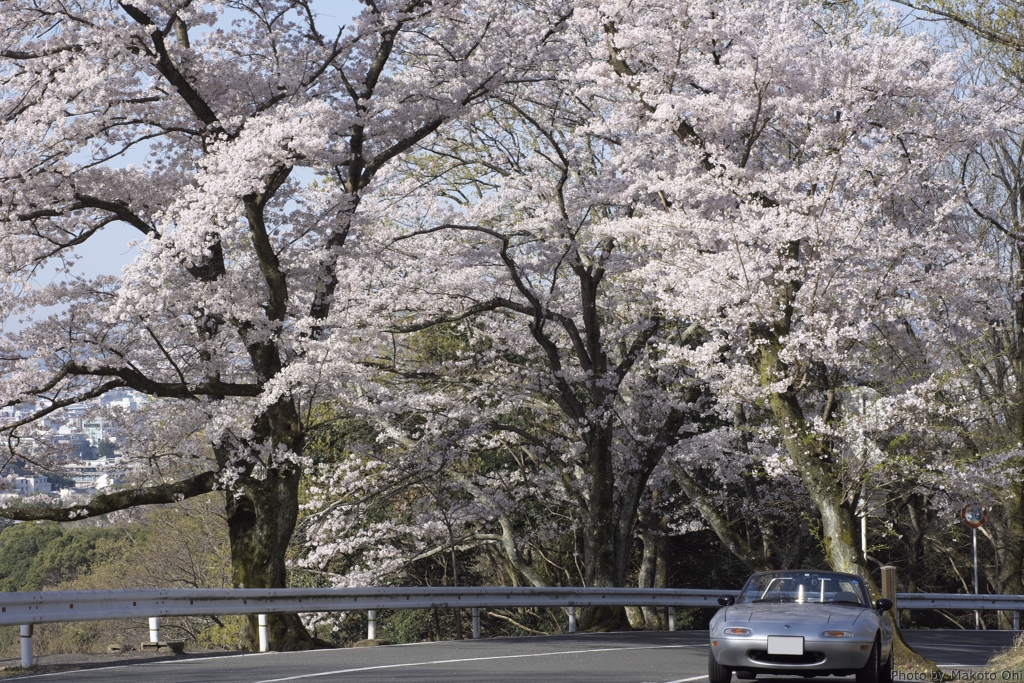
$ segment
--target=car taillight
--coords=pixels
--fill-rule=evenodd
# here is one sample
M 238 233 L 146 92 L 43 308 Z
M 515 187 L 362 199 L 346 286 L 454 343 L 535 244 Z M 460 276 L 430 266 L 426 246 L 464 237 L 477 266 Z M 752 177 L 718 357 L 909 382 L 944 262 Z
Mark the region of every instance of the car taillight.
M 853 637 L 853 633 L 848 631 L 834 630 L 827 630 L 823 631 L 821 635 L 825 637 L 842 638 Z
M 723 631 L 724 634 L 729 635 L 749 635 L 753 632 L 748 628 L 738 628 L 732 627 L 730 628 L 725 628 Z

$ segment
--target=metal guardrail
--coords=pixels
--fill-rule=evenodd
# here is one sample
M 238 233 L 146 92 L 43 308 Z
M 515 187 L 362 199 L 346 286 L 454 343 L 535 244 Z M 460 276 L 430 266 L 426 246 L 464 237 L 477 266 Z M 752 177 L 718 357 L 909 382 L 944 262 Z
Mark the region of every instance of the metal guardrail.
M 480 608 L 552 607 L 567 610 L 570 633 L 576 630 L 576 607 L 629 605 L 668 608 L 669 630 L 674 630 L 676 607 L 718 607 L 718 596 L 738 596 L 737 590 L 608 588 L 509 588 L 505 587 L 461 588 L 375 588 L 297 589 L 174 589 L 95 591 L 53 591 L 26 593 L 0 593 L 0 626 L 17 625 L 21 626 L 22 664 L 29 667 L 32 662 L 32 625 L 40 623 L 90 621 L 149 617 L 151 643 L 160 641 L 159 617 L 180 616 L 258 615 L 260 651 L 268 651 L 267 614 L 366 610 L 369 616 L 368 639 L 376 638 L 376 611 L 387 609 L 464 608 L 473 610 L 473 638 L 480 637 Z M 898 593 L 896 606 L 900 609 L 1024 610 L 1024 595 L 977 595 Z
M 897 609 L 952 609 L 1024 611 L 1024 595 L 990 595 L 926 593 L 897 593 Z
M 552 607 L 565 609 L 568 614 L 570 632 L 576 631 L 576 607 L 637 605 L 668 608 L 669 630 L 674 630 L 675 607 L 718 607 L 717 598 L 722 595 L 738 595 L 739 591 L 716 591 L 685 589 L 591 588 L 516 588 L 494 587 L 472 588 L 380 588 L 300 589 L 177 589 L 94 591 L 52 591 L 28 593 L 0 593 L 0 624 L 21 626 L 22 665 L 30 667 L 32 660 L 32 625 L 40 623 L 87 621 L 148 617 L 150 624 L 150 642 L 160 641 L 159 618 L 173 616 L 258 615 L 260 652 L 269 650 L 266 614 L 366 610 L 369 616 L 368 639 L 376 638 L 376 611 L 386 609 L 465 608 L 472 609 L 473 638 L 480 637 L 480 608 Z
M 159 616 L 190 616 L 398 609 L 449 608 L 491 608 L 614 606 L 629 605 L 671 607 L 718 607 L 717 596 L 738 595 L 739 591 L 717 591 L 682 589 L 593 588 L 406 588 L 385 587 L 381 588 L 296 589 L 189 589 L 90 591 L 52 591 L 28 593 L 0 593 L 0 626 L 52 622 L 101 620 Z

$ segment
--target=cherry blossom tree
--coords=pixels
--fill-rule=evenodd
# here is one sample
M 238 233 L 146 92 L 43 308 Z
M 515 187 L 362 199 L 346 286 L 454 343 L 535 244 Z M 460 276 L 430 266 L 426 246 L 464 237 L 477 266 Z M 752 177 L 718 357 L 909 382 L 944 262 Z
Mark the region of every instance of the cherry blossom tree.
M 456 462 L 475 450 L 506 449 L 525 457 L 510 460 L 505 479 L 547 487 L 546 500 L 563 500 L 568 511 L 575 508 L 583 546 L 582 581 L 587 585 L 625 585 L 641 503 L 653 494 L 648 484 L 668 452 L 679 458 L 670 473 L 729 547 L 754 568 L 766 565 L 730 527 L 697 480 L 697 472 L 735 446 L 730 430 L 715 430 L 723 421 L 682 356 L 696 349 L 704 332 L 694 317 L 667 318 L 657 295 L 647 292 L 646 270 L 658 257 L 640 240 L 615 234 L 620 223 L 666 211 L 664 195 L 637 186 L 636 160 L 619 156 L 637 126 L 603 109 L 610 94 L 629 110 L 632 94 L 607 88 L 589 72 L 596 66 L 589 43 L 603 32 L 602 23 L 572 25 L 579 42 L 566 59 L 577 66 L 491 99 L 489 108 L 448 128 L 407 161 L 406 181 L 389 188 L 391 207 L 377 212 L 391 218 L 378 227 L 382 253 L 376 271 L 345 297 L 349 301 L 366 300 L 362 323 L 348 325 L 361 333 L 382 315 L 391 315 L 394 341 L 377 340 L 381 355 L 373 364 L 408 384 L 380 400 L 392 414 L 422 416 L 406 438 L 424 450 L 413 460 L 423 464 L 438 447 Z M 448 326 L 466 339 L 462 348 L 447 360 L 424 363 L 415 346 L 416 334 Z M 510 563 L 536 584 L 543 580 L 525 566 L 499 510 L 492 509 L 491 523 L 502 528 L 501 542 Z M 464 486 L 481 501 L 510 500 L 478 480 Z M 313 557 L 335 554 L 337 525 L 324 523 L 329 529 Z M 319 509 L 352 510 L 351 504 L 335 505 L 327 494 Z M 725 465 L 734 475 L 744 467 L 735 456 Z M 404 404 L 391 398 L 393 393 L 417 396 Z
M 862 437 L 897 425 L 934 395 L 939 378 L 897 374 L 903 360 L 935 352 L 954 339 L 969 339 L 985 316 L 993 265 L 956 225 L 967 209 L 956 177 L 948 171 L 954 155 L 1001 134 L 1005 124 L 975 88 L 958 86 L 956 57 L 943 54 L 926 36 L 906 36 L 892 29 L 894 20 L 867 8 L 761 3 L 702 2 L 640 10 L 624 3 L 597 4 L 591 22 L 606 27 L 606 78 L 598 86 L 632 94 L 633 108 L 620 108 L 638 130 L 621 154 L 650 169 L 635 183 L 664 198 L 665 211 L 619 221 L 610 229 L 644 242 L 655 255 L 645 274 L 669 314 L 700 321 L 708 331 L 707 342 L 680 360 L 699 368 L 723 406 L 740 405 L 763 414 L 821 515 L 828 559 L 834 568 L 869 575 L 855 543 L 858 498 L 885 460 L 885 452 Z M 885 391 L 870 413 L 860 416 L 843 405 L 864 386 Z
M 624 586 L 639 534 L 649 576 L 672 508 L 685 498 L 734 553 L 753 567 L 764 562 L 728 523 L 726 493 L 745 477 L 808 497 L 820 513 L 829 561 L 835 568 L 869 574 L 854 541 L 858 501 L 892 469 L 886 438 L 935 408 L 950 351 L 990 321 L 994 264 L 962 227 L 972 207 L 950 162 L 1013 124 L 989 105 L 986 88 L 957 81 L 957 60 L 871 7 L 762 0 L 536 2 L 521 6 L 482 0 L 372 2 L 344 29 L 326 36 L 313 6 L 302 0 L 219 2 L 58 3 L 0 4 L 0 251 L 4 262 L 0 316 L 29 321 L 0 339 L 0 403 L 28 410 L 2 426 L 11 455 L 49 465 L 38 425 L 60 410 L 126 386 L 152 397 L 137 442 L 139 484 L 75 505 L 8 504 L 1 514 L 20 519 L 73 519 L 225 489 L 236 586 L 286 586 L 285 551 L 297 524 L 300 477 L 313 471 L 307 564 L 359 553 L 389 572 L 418 557 L 472 543 L 499 549 L 510 567 L 535 585 L 546 582 L 521 552 L 542 534 L 579 534 L 583 584 Z M 359 457 L 319 464 L 307 445 L 327 403 L 372 425 L 376 445 Z M 76 248 L 116 223 L 138 232 L 138 256 L 121 278 L 75 276 Z M 393 494 L 417 490 L 391 521 L 374 526 L 359 520 L 369 496 Z M 272 619 L 271 647 L 306 647 L 312 640 L 295 616 Z M 536 504 L 555 520 L 545 529 L 515 525 Z M 65 276 L 39 287 L 37 275 L 56 264 Z M 870 411 L 851 408 L 868 387 L 875 392 Z M 374 580 L 359 566 L 338 582 Z
M 551 499 L 570 502 L 582 544 L 583 583 L 592 586 L 625 586 L 638 511 L 649 478 L 667 450 L 680 439 L 703 429 L 703 387 L 675 363 L 662 363 L 663 346 L 691 344 L 697 327 L 683 321 L 666 321 L 636 275 L 649 256 L 607 236 L 595 236 L 594 225 L 631 211 L 636 201 L 608 190 L 627 182 L 609 159 L 608 144 L 585 129 L 601 105 L 595 97 L 579 105 L 575 84 L 551 72 L 546 80 L 491 97 L 488 108 L 449 127 L 407 162 L 408 179 L 389 190 L 394 206 L 378 230 L 382 250 L 375 273 L 368 275 L 366 320 L 388 314 L 395 343 L 378 342 L 377 368 L 406 379 L 410 403 L 388 406 L 392 412 L 426 415 L 408 437 L 426 450 L 440 449 L 454 462 L 475 450 L 515 451 L 502 478 L 547 485 Z M 444 363 L 425 364 L 414 347 L 416 333 L 454 325 L 466 338 L 464 348 Z M 506 498 L 482 481 L 465 481 L 464 489 L 483 503 Z M 502 542 L 510 562 L 537 583 L 508 543 Z M 596 611 L 582 620 L 587 626 L 599 619 Z M 500 511 L 491 518 L 500 526 Z
M 355 257 L 350 244 L 369 217 L 362 206 L 383 168 L 513 78 L 528 78 L 533 63 L 543 62 L 568 10 L 543 2 L 524 7 L 484 2 L 369 1 L 349 25 L 329 35 L 309 1 L 250 0 L 233 3 L 161 0 L 42 2 L 0 5 L 0 251 L 4 269 L 0 310 L 6 325 L 23 315 L 30 318 L 23 329 L 6 332 L 0 342 L 0 405 L 34 407 L 25 416 L 2 425 L 11 457 L 43 459 L 24 448 L 47 416 L 115 389 L 130 388 L 149 396 L 167 434 L 202 438 L 167 441 L 171 448 L 145 453 L 151 459 L 137 486 L 66 507 L 10 503 L 1 514 L 18 519 L 73 519 L 99 515 L 130 506 L 169 502 L 225 488 L 235 586 L 287 586 L 285 552 L 296 522 L 305 437 L 315 403 L 341 389 L 348 356 L 333 340 L 339 285 Z M 120 278 L 75 276 L 76 248 L 116 222 L 138 232 L 138 255 Z M 307 647 L 312 640 L 294 615 L 271 617 L 271 648 Z M 33 277 L 53 266 L 68 275 L 41 287 Z
M 970 492 L 993 506 L 984 532 L 992 539 L 997 563 L 990 581 L 996 592 L 1012 594 L 1024 591 L 1024 483 L 1020 479 L 1020 446 L 1024 441 L 1024 384 L 1020 381 L 1024 370 L 1024 304 L 1019 293 L 1024 282 L 1024 248 L 1021 217 L 1024 204 L 1024 135 L 1020 122 L 1023 68 L 1019 52 L 996 42 L 966 40 L 969 46 L 964 59 L 969 77 L 1001 91 L 1001 109 L 1017 116 L 1018 124 L 1004 135 L 981 145 L 959 158 L 957 166 L 970 209 L 963 226 L 973 234 L 979 249 L 990 255 L 1000 268 L 1000 287 L 994 298 L 988 326 L 971 344 L 953 347 L 951 373 L 959 382 L 949 388 L 947 402 L 960 415 L 962 450 Z M 1000 624 L 1009 628 L 1012 615 L 1000 612 Z M 972 37 L 966 30 L 953 30 L 957 38 Z

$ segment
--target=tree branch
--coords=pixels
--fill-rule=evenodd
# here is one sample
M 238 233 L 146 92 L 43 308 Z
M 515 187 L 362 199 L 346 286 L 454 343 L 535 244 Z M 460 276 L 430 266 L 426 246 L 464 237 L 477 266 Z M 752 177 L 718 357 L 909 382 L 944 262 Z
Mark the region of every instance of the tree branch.
M 438 325 L 460 321 L 480 313 L 502 309 L 510 310 L 527 315 L 533 315 L 533 308 L 502 297 L 497 297 L 488 301 L 477 304 L 456 315 L 437 317 L 424 322 L 407 325 L 395 326 L 384 330 L 389 333 L 408 333 L 420 331 L 434 327 Z
M 94 517 L 117 511 L 144 505 L 167 504 L 198 496 L 213 491 L 217 476 L 216 472 L 205 472 L 190 478 L 176 482 L 151 486 L 138 489 L 128 489 L 107 494 L 98 495 L 85 504 L 57 507 L 25 500 L 10 500 L 0 503 L 0 517 L 22 521 L 47 520 L 62 522 Z

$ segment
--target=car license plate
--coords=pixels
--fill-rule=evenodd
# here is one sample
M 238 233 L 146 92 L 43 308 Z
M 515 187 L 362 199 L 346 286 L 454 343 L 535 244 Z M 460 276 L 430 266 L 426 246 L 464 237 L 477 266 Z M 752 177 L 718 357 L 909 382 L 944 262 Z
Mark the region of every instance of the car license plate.
M 768 636 L 767 654 L 780 655 L 804 655 L 804 638 L 796 636 Z

